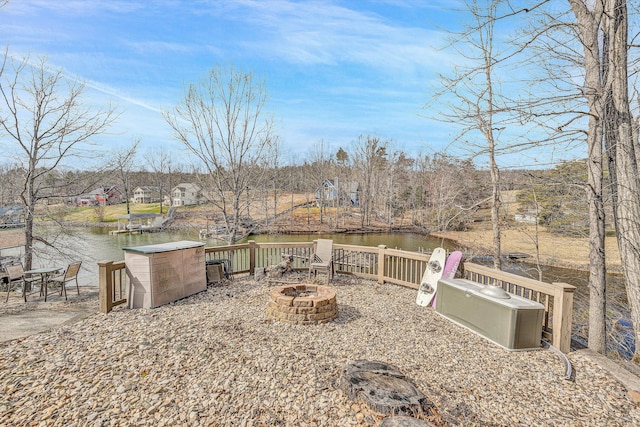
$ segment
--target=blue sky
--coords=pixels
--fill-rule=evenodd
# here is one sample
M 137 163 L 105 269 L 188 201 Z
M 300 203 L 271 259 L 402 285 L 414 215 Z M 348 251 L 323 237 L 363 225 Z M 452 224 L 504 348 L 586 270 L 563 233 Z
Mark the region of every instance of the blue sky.
M 182 96 L 184 85 L 196 81 L 215 65 L 234 65 L 266 79 L 270 99 L 268 108 L 275 118 L 285 160 L 297 162 L 309 157 L 314 145 L 322 141 L 328 152 L 335 153 L 340 146 L 348 152 L 360 134 L 368 134 L 392 141 L 392 146 L 412 155 L 439 151 L 447 147 L 456 132 L 451 126 L 425 118 L 429 113 L 422 108 L 429 101 L 438 72 L 446 72 L 457 58 L 440 49 L 446 36 L 441 26 L 455 25 L 465 17 L 451 10 L 457 3 L 449 0 L 311 1 L 211 0 L 191 1 L 169 0 L 11 0 L 0 12 L 0 39 L 9 45 L 12 56 L 46 56 L 51 66 L 64 69 L 65 73 L 87 83 L 89 102 L 99 104 L 112 101 L 123 113 L 111 129 L 112 136 L 102 138 L 103 144 L 117 148 L 140 138 L 143 150 L 154 147 L 181 150 L 159 112 L 174 107 Z

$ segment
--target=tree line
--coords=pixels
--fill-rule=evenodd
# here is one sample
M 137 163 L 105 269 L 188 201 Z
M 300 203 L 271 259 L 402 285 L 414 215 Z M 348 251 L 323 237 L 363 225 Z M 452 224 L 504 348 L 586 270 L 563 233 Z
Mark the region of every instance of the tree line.
M 477 219 L 476 211 L 489 206 L 491 192 L 489 172 L 477 168 L 470 159 L 461 159 L 442 154 L 413 157 L 402 151 L 387 153 L 388 143 L 375 137 L 361 137 L 357 143 L 347 151 L 341 147 L 334 153 L 313 153 L 301 164 L 267 168 L 259 173 L 266 177 L 251 184 L 247 203 L 262 206 L 264 221 L 275 220 L 282 206 L 278 206 L 278 194 L 304 194 L 307 202 L 319 208 L 321 223 L 330 223 L 336 229 L 340 229 L 343 216 L 358 211 L 361 227 L 371 226 L 372 221 L 383 222 L 391 229 L 414 227 L 425 232 L 465 230 Z M 208 174 L 172 161 L 171 153 L 161 150 L 153 150 L 136 155 L 135 151 L 125 150 L 131 157 L 131 166 L 99 171 L 67 170 L 51 171 L 36 181 L 36 186 L 47 190 L 39 193 L 39 219 L 61 218 L 64 211 L 74 209 L 69 202 L 99 186 L 117 186 L 123 193 L 123 203 L 131 199 L 133 188 L 145 186 L 155 186 L 171 205 L 170 189 L 181 183 L 190 182 L 201 186 L 206 201 L 212 202 L 215 197 L 207 185 Z M 513 221 L 515 214 L 536 212 L 538 223 L 553 232 L 585 236 L 589 227 L 585 193 L 575 190 L 586 186 L 585 160 L 577 160 L 542 170 L 505 170 L 500 191 L 516 191 L 519 211 L 507 207 L 499 214 L 503 222 Z M 24 169 L 6 162 L 0 166 L 0 206 L 20 205 Z M 338 193 L 334 199 L 316 198 L 316 194 L 326 180 L 335 185 Z M 358 201 L 352 201 L 349 192 L 354 183 L 358 189 Z M 377 153 L 373 158 L 357 157 L 358 150 Z M 230 197 L 232 190 L 224 187 L 225 197 Z M 113 157 L 121 157 L 121 151 Z

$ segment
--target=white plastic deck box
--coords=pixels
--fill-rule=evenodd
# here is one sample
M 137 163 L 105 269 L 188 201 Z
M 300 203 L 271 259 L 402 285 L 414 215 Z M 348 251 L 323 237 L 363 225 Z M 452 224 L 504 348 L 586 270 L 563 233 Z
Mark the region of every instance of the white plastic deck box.
M 505 292 L 499 287 L 489 286 L 463 279 L 441 279 L 438 283 L 436 305 L 436 312 L 456 323 L 482 336 L 508 350 L 527 350 L 540 348 L 544 310 L 544 306 L 537 302 L 512 294 Z
M 207 289 L 205 267 L 205 257 L 204 242 L 179 241 L 169 243 L 123 248 L 125 257 L 125 263 L 129 286 L 128 295 L 128 307 L 133 308 L 154 308 L 180 299 Z

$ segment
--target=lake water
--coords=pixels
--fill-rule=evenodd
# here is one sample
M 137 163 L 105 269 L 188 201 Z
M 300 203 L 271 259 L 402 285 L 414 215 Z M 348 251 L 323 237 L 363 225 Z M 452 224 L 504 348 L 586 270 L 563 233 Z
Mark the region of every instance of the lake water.
M 79 275 L 79 284 L 87 286 L 97 286 L 98 274 L 97 262 L 103 260 L 118 261 L 124 259 L 123 247 L 132 247 L 183 240 L 200 241 L 198 230 L 192 229 L 178 231 L 137 234 L 109 234 L 112 228 L 76 227 L 66 230 L 66 234 L 55 234 L 51 229 L 47 234 L 49 239 L 55 241 L 56 250 L 38 244 L 34 259 L 34 267 L 65 266 L 72 260 L 79 260 L 83 262 Z M 275 242 L 308 242 L 321 238 L 331 238 L 337 243 L 364 246 L 373 246 L 384 245 L 388 247 L 412 251 L 430 250 L 440 245 L 451 251 L 456 248 L 450 242 L 416 233 L 369 233 L 365 234 L 307 234 L 279 235 L 273 234 L 253 235 L 240 242 L 251 240 L 262 243 Z M 2 255 L 22 255 L 22 249 L 2 250 Z M 223 243 L 215 239 L 201 240 L 208 246 L 217 246 Z

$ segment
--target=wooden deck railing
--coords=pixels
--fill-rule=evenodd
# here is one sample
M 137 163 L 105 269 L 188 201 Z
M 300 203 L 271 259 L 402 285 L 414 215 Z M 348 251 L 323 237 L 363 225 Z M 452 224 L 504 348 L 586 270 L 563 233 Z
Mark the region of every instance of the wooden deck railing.
M 126 295 L 127 284 L 125 262 L 121 261 L 116 262 L 110 261 L 98 261 L 99 273 L 99 290 L 100 312 L 105 314 L 110 312 L 116 306 L 127 302 Z
M 465 278 L 484 284 L 494 284 L 502 287 L 509 292 L 540 302 L 545 306 L 543 333 L 557 348 L 566 353 L 570 349 L 574 286 L 563 283 L 547 283 L 467 262 L 464 266 Z M 390 283 L 406 286 L 417 290 L 429 259 L 429 255 L 420 253 L 387 248 L 383 245 L 373 247 L 333 244 L 333 252 L 336 272 L 376 280 L 381 284 Z M 251 241 L 247 243 L 228 246 L 205 247 L 205 260 L 224 260 L 229 267 L 231 275 L 246 274 L 253 275 L 257 268 L 263 268 L 280 263 L 284 254 L 293 255 L 293 268 L 299 270 L 308 270 L 308 263 L 314 251 L 314 242 L 270 243 L 258 243 Z M 100 269 L 100 302 L 101 312 L 108 313 L 115 306 L 126 302 L 126 276 L 124 262 L 100 261 L 99 265 Z

